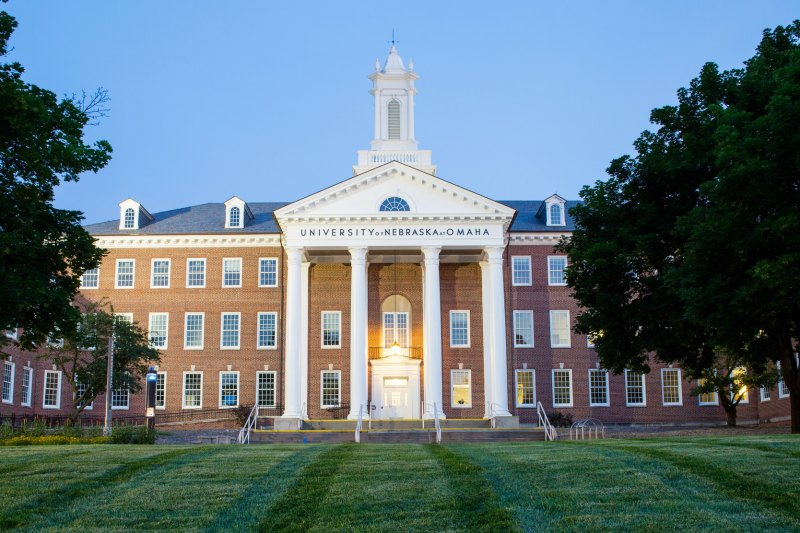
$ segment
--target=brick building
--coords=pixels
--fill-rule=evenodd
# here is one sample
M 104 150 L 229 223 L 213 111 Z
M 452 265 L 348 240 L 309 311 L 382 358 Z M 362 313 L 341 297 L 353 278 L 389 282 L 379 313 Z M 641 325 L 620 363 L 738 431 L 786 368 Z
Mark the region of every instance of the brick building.
M 288 428 L 300 419 L 370 416 L 377 418 L 417 418 L 438 415 L 449 418 L 494 418 L 502 425 L 535 422 L 537 401 L 548 411 L 570 413 L 575 419 L 593 417 L 609 422 L 683 422 L 724 421 L 724 414 L 715 396 L 695 397 L 680 368 L 655 364 L 650 374 L 610 375 L 601 368 L 589 339 L 571 332 L 578 309 L 563 281 L 567 258 L 554 252 L 554 245 L 574 228 L 568 211 L 574 203 L 555 195 L 540 201 L 496 201 L 437 177 L 430 151 L 419 150 L 414 131 L 415 71 L 405 66 L 393 45 L 385 64 L 372 73 L 376 135 L 369 150 L 359 151 L 352 177 L 291 203 L 248 202 L 239 198 L 152 214 L 132 198 L 120 203 L 120 219 L 86 226 L 108 253 L 99 269 L 84 274 L 82 294 L 91 299 L 108 298 L 118 312 L 149 330 L 152 344 L 162 350 L 157 397 L 158 409 L 173 411 L 258 404 L 274 408 Z M 63 412 L 74 390 L 58 372 L 29 354 L 12 353 L 3 367 L 2 413 L 47 414 Z M 789 415 L 788 392 L 782 384 L 772 391 L 751 391 L 739 410 L 739 420 L 777 419 Z M 142 413 L 143 400 L 122 390 L 113 394 L 114 409 Z

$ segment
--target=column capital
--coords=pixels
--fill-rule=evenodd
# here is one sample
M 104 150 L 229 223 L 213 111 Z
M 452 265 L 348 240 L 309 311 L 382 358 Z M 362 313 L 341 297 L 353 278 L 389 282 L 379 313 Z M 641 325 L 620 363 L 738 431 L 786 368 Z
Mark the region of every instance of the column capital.
M 284 246 L 288 261 L 303 261 L 305 253 L 305 248 L 300 246 Z
M 366 264 L 366 258 L 368 251 L 368 247 L 356 246 L 352 247 L 347 247 L 351 257 L 351 263 L 362 264 Z
M 439 255 L 442 249 L 442 246 L 425 246 L 421 247 L 424 258 L 424 263 L 434 265 L 439 263 Z
M 503 260 L 503 254 L 506 248 L 502 246 L 489 246 L 484 249 L 489 263 L 494 264 L 498 263 L 502 264 Z

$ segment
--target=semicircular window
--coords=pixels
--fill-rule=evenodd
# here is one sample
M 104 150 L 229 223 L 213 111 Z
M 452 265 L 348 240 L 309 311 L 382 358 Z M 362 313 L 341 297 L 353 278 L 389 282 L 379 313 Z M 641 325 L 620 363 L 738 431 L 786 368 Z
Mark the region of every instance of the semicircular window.
M 410 211 L 409 204 L 403 199 L 399 197 L 394 196 L 388 198 L 384 200 L 380 206 L 380 211 Z

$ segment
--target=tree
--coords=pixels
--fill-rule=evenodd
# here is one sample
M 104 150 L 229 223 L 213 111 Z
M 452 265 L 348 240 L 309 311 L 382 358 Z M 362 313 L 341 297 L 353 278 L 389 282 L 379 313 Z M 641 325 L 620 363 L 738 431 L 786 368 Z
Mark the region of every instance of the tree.
M 38 356 L 53 363 L 63 374 L 67 381 L 72 384 L 76 393 L 68 415 L 71 422 L 75 423 L 83 410 L 94 401 L 97 396 L 106 392 L 109 338 L 113 331 L 114 339 L 114 361 L 112 385 L 114 389 L 127 387 L 132 394 L 141 390 L 140 380 L 146 375 L 149 364 L 160 362 L 160 352 L 150 346 L 148 336 L 137 324 L 128 322 L 113 315 L 113 310 L 107 303 L 85 302 L 78 326 L 68 332 L 52 334 L 47 347 Z
M 42 343 L 53 328 L 68 332 L 80 320 L 80 313 L 71 305 L 84 270 L 97 267 L 104 252 L 95 247 L 93 238 L 81 227 L 82 214 L 77 211 L 56 209 L 53 205 L 54 189 L 62 181 L 77 181 L 81 173 L 88 171 L 97 172 L 109 162 L 112 149 L 106 141 L 98 141 L 92 147 L 83 142 L 84 127 L 104 114 L 108 95 L 102 88 L 89 97 L 59 99 L 52 92 L 22 81 L 23 67 L 17 62 L 0 64 L 0 302 L 0 329 L 23 328 L 18 343 L 24 349 L 29 350 Z M 0 12 L 0 57 L 7 56 L 9 39 L 17 23 L 7 12 Z
M 577 231 L 558 246 L 571 257 L 566 279 L 584 310 L 577 318 L 576 331 L 597 335 L 596 346 L 602 364 L 617 373 L 626 368 L 647 372 L 650 358 L 681 365 L 695 378 L 718 366 L 720 358 L 729 357 L 747 369 L 754 385 L 770 383 L 768 366 L 779 361 L 792 398 L 792 431 L 800 433 L 800 384 L 795 357 L 800 321 L 798 290 L 800 281 L 800 137 L 795 129 L 800 114 L 800 21 L 788 26 L 765 31 L 755 56 L 746 62 L 744 68 L 721 72 L 712 62 L 705 65 L 696 79 L 678 91 L 678 105 L 652 110 L 651 119 L 657 131 L 642 133 L 634 145 L 638 155 L 616 158 L 608 168 L 609 180 L 582 189 L 584 204 L 572 209 Z

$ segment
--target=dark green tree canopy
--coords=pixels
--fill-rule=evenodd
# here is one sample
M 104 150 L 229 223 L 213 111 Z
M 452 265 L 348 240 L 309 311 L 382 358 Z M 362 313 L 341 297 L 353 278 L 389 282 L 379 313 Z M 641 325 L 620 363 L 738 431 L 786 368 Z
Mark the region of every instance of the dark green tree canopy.
M 102 169 L 110 161 L 111 147 L 105 140 L 90 146 L 83 141 L 84 128 L 101 109 L 106 93 L 101 90 L 88 100 L 59 99 L 51 92 L 26 82 L 21 78 L 24 70 L 19 63 L 1 63 L 0 68 L 0 281 L 0 329 L 23 328 L 19 343 L 28 350 L 42 342 L 54 327 L 66 332 L 78 322 L 79 314 L 71 305 L 83 272 L 98 265 L 103 252 L 95 247 L 93 239 L 80 225 L 83 216 L 79 211 L 60 210 L 53 207 L 54 189 L 62 181 L 77 181 L 82 173 Z M 5 57 L 16 22 L 7 12 L 0 12 L 0 57 Z

